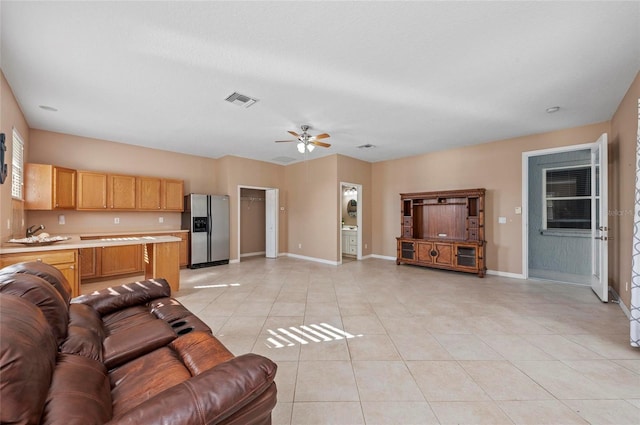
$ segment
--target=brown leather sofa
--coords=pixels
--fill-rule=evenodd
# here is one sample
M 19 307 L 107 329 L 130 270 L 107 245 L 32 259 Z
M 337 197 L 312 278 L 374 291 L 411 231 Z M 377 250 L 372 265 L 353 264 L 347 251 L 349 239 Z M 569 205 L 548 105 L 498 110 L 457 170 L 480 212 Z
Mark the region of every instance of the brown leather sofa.
M 255 354 L 234 356 L 212 334 L 210 328 L 170 295 L 170 288 L 165 280 L 155 279 L 110 288 L 70 300 L 69 284 L 57 269 L 44 263 L 22 263 L 0 269 L 0 423 L 81 425 L 106 424 L 271 424 L 271 412 L 276 403 L 275 364 L 266 358 Z

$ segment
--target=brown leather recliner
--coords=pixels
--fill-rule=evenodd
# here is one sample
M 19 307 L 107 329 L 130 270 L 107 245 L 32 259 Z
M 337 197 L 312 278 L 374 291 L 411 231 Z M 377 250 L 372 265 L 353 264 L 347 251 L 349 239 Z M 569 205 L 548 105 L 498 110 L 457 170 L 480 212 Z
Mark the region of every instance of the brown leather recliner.
M 235 357 L 213 336 L 209 327 L 170 295 L 170 286 L 161 278 L 114 287 L 70 300 L 68 283 L 56 268 L 42 263 L 23 263 L 0 269 L 0 422 L 20 424 L 231 424 L 271 424 L 271 412 L 276 403 L 275 363 L 254 353 Z

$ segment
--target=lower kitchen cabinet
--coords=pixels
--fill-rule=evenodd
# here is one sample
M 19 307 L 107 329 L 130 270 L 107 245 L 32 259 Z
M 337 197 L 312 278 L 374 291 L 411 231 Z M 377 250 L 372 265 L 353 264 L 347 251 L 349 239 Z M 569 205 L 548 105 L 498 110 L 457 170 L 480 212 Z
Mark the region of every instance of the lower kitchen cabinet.
M 145 269 L 145 245 L 126 245 L 124 246 L 117 246 L 90 248 L 84 248 L 80 249 L 80 279 L 88 279 L 107 278 L 137 273 L 142 274 Z M 153 236 L 172 236 L 180 238 L 179 249 L 179 261 L 180 267 L 186 267 L 188 263 L 188 233 L 184 232 L 153 233 Z M 139 234 L 134 234 L 94 236 L 86 239 L 116 238 L 137 237 L 148 236 L 148 234 Z
M 73 297 L 80 295 L 79 287 L 78 258 L 78 253 L 76 249 L 68 249 L 70 250 L 40 251 L 26 253 L 4 254 L 0 255 L 0 268 L 16 263 L 34 261 L 43 262 L 54 266 L 62 273 L 69 283 Z

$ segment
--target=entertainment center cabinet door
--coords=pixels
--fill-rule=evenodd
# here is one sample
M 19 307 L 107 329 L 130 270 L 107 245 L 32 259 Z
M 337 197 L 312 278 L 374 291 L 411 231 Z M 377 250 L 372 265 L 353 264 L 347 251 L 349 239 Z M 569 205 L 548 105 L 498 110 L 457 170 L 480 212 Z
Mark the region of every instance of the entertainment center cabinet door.
M 416 242 L 417 247 L 416 252 L 417 250 L 417 260 L 421 262 L 421 263 L 425 263 L 430 264 L 434 262 L 433 257 L 431 254 L 433 250 L 433 242 Z
M 445 243 L 435 242 L 434 245 L 434 249 L 437 253 L 433 260 L 435 264 L 441 265 L 445 265 L 449 266 L 453 264 L 453 243 Z
M 476 245 L 460 244 L 456 244 L 455 248 L 456 252 L 455 259 L 456 257 L 456 267 L 469 270 L 470 271 L 477 272 L 479 267 L 478 248 Z

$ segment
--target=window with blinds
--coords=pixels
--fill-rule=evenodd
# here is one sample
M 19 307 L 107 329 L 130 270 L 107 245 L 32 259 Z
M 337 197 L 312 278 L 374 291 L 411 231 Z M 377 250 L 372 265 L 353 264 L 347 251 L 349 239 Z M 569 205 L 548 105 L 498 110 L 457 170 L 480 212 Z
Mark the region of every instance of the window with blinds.
M 545 198 L 543 213 L 544 229 L 591 229 L 591 167 L 580 166 L 563 168 L 547 169 L 543 170 L 543 191 Z
M 13 128 L 12 171 L 12 197 L 16 199 L 23 200 L 24 174 L 24 143 L 21 137 L 17 131 Z

